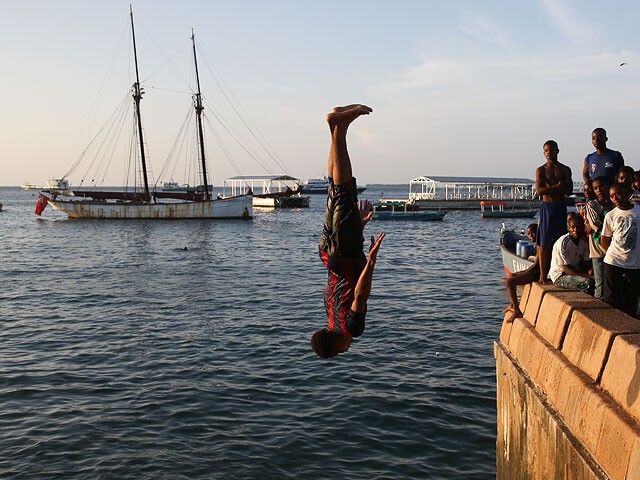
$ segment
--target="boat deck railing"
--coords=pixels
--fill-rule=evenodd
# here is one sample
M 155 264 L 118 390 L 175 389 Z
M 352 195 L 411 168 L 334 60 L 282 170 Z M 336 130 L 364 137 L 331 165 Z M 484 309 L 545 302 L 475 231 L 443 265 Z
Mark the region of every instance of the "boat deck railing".
M 412 180 L 409 185 L 409 199 L 415 200 L 532 200 L 537 198 L 535 182 L 525 179 L 500 179 L 488 177 L 484 178 L 470 177 L 431 177 L 421 176 Z

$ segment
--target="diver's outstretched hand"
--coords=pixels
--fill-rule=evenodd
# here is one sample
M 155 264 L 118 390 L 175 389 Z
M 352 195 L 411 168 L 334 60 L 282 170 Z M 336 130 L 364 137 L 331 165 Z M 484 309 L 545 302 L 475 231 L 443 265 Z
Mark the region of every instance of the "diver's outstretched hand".
M 368 200 L 360 201 L 359 204 L 359 213 L 363 229 L 366 224 L 370 221 L 373 215 L 373 207 L 372 203 Z
M 375 265 L 377 259 L 377 255 L 382 242 L 385 236 L 385 232 L 381 232 L 375 240 L 373 236 L 371 236 L 371 244 L 369 250 L 369 263 Z

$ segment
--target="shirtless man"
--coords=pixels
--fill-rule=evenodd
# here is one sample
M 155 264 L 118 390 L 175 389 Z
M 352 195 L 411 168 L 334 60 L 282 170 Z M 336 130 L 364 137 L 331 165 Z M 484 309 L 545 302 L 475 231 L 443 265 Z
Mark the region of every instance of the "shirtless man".
M 567 227 L 566 220 L 567 216 L 566 197 L 572 193 L 573 186 L 571 169 L 558 161 L 559 148 L 557 142 L 549 139 L 543 146 L 544 155 L 547 160 L 545 164 L 536 169 L 536 191 L 542 199 L 539 218 L 539 226 L 536 240 L 538 261 L 540 272 L 538 283 L 542 285 L 547 282 L 547 276 L 550 268 L 552 249 L 555 242 L 559 237 L 567 233 Z
M 324 302 L 328 322 L 328 326 L 314 333 L 311 340 L 311 345 L 316 354 L 322 358 L 329 358 L 347 351 L 352 342 L 352 338 L 360 336 L 364 330 L 368 299 L 371 291 L 372 279 L 378 252 L 385 235 L 382 231 L 375 240 L 372 235 L 368 260 L 364 254 L 363 249 L 364 242 L 363 228 L 372 217 L 373 211 L 371 203 L 367 201 L 358 203 L 356 184 L 347 148 L 346 136 L 349 125 L 359 116 L 371 114 L 372 109 L 363 105 L 351 105 L 343 107 L 336 107 L 327 117 L 332 139 L 328 165 L 328 174 L 330 181 L 324 225 L 319 246 L 320 257 L 328 270 L 328 277 L 324 291 Z

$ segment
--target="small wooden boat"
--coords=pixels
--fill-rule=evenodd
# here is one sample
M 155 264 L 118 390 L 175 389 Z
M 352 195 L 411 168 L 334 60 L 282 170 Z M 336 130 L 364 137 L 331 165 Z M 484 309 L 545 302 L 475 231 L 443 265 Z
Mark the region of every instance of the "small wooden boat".
M 505 210 L 506 203 L 502 201 L 488 200 L 480 202 L 481 208 L 481 218 L 533 218 L 538 211 L 532 209 L 528 210 Z M 491 207 L 488 209 L 484 208 L 486 207 Z
M 442 212 L 419 210 L 417 206 L 413 201 L 407 200 L 393 200 L 381 199 L 373 204 L 374 209 L 373 220 L 401 220 L 424 221 L 434 221 L 443 220 L 446 214 Z
M 517 233 L 512 230 L 508 230 L 503 223 L 503 225 L 500 233 L 500 247 L 504 270 L 507 275 L 517 272 L 525 270 L 533 265 L 534 262 L 517 254 L 517 247 L 518 241 L 528 241 L 529 240 L 526 235 Z
M 406 212 L 398 211 L 393 212 L 389 211 L 375 212 L 372 220 L 401 220 L 424 221 L 436 221 L 443 220 L 446 214 L 443 212 L 419 211 L 410 211 Z
M 226 195 L 229 191 L 233 197 L 245 191 L 251 191 L 253 195 L 253 206 L 264 208 L 308 208 L 310 204 L 310 197 L 301 194 L 301 188 L 298 183 L 299 179 L 283 174 L 281 175 L 262 175 L 246 176 L 242 175 L 226 179 L 223 187 Z

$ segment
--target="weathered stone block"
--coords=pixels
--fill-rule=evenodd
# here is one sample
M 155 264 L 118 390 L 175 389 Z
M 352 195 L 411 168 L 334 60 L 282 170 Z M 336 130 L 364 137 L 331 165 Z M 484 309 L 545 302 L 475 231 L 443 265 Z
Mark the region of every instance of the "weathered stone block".
M 599 381 L 604 364 L 614 337 L 619 334 L 632 333 L 640 333 L 640 322 L 616 309 L 587 309 L 574 311 L 562 347 L 562 352 L 571 363 L 583 371 L 595 381 Z
M 535 325 L 537 320 L 538 312 L 544 296 L 547 292 L 560 291 L 560 289 L 551 284 L 547 284 L 542 286 L 534 282 L 531 284 L 525 310 L 523 310 L 524 316 L 531 323 Z
M 505 344 L 509 350 L 513 354 L 517 352 L 519 344 L 526 328 L 532 328 L 532 326 L 526 319 L 522 318 L 516 318 L 512 324 L 508 342 Z
M 622 411 L 618 408 L 606 408 L 595 459 L 612 480 L 624 480 L 630 463 L 632 453 L 636 444 L 640 439 L 640 430 L 635 422 L 633 422 L 625 415 L 621 415 Z
M 513 324 L 513 322 L 508 323 L 507 324 L 505 320 L 511 315 L 511 312 L 507 312 L 505 315 L 502 325 L 500 333 L 500 340 L 504 345 L 508 345 L 509 339 L 511 332 Z
M 524 312 L 526 308 L 531 290 L 532 284 L 528 284 L 523 286 L 523 288 L 520 300 L 520 309 L 523 313 Z
M 570 363 L 561 353 L 554 349 L 547 349 L 543 354 L 536 381 L 540 389 L 545 393 L 552 404 L 556 404 L 558 400 L 561 380 L 563 371 L 567 368 L 571 367 Z
M 583 396 L 583 404 L 581 405 L 582 413 L 574 416 L 574 434 L 594 457 L 596 454 L 604 417 L 605 411 L 613 405 L 609 398 L 597 389 L 589 390 L 589 394 L 585 397 Z
M 633 416 L 636 420 L 640 420 L 640 335 L 622 335 L 615 338 L 602 375 L 601 385 L 621 407 Z
M 498 427 L 496 443 L 497 459 L 497 479 L 504 480 L 515 478 L 525 478 L 526 472 L 526 452 L 527 448 L 526 437 L 527 426 L 526 421 L 526 414 L 527 406 L 526 401 L 520 395 L 521 387 L 524 383 L 524 378 L 516 368 L 514 364 L 508 356 L 506 345 L 499 344 L 495 346 L 497 382 L 497 395 Z
M 595 382 L 582 372 L 571 365 L 569 367 L 562 370 L 561 379 L 559 383 L 557 395 L 553 402 L 558 412 L 562 417 L 567 425 L 575 432 L 578 424 L 583 416 L 589 414 L 584 408 L 587 399 L 596 388 Z
M 497 382 L 497 407 L 498 419 L 496 448 L 497 456 L 496 480 L 547 480 L 551 479 L 574 480 L 606 480 L 605 475 L 585 449 L 576 444 L 573 436 L 569 436 L 561 418 L 554 409 L 549 407 L 546 397 L 522 374 L 504 345 L 496 342 L 495 346 Z M 564 368 L 571 368 L 564 357 L 555 350 L 549 349 L 548 352 L 555 352 L 556 364 L 564 360 Z M 529 332 L 529 329 L 523 328 L 522 332 Z
M 541 367 L 543 358 L 547 351 L 553 348 L 549 343 L 544 340 L 525 319 L 522 323 L 524 326 L 521 333 L 519 341 L 516 348 L 512 353 L 520 365 L 528 374 L 533 379 L 537 382 L 539 377 L 538 373 Z
M 570 321 L 571 316 L 574 310 L 578 309 L 597 308 L 602 308 L 611 309 L 609 305 L 584 293 L 561 290 L 559 291 L 547 292 L 544 296 L 538 313 L 535 328 L 548 342 L 556 348 L 560 348 Z
M 629 463 L 627 470 L 626 480 L 640 480 L 640 440 L 637 438 L 633 446 Z
M 528 388 L 526 392 L 526 403 L 527 407 L 526 418 L 526 470 L 528 479 L 545 479 L 554 478 L 555 465 L 560 461 L 557 455 L 558 444 L 562 444 L 562 436 L 557 421 L 546 412 L 545 407 L 533 388 Z

